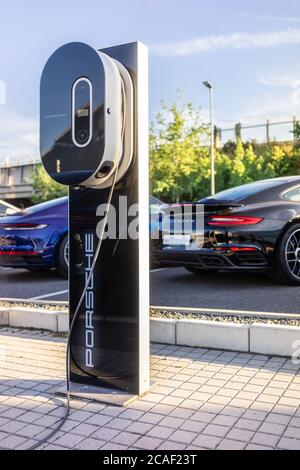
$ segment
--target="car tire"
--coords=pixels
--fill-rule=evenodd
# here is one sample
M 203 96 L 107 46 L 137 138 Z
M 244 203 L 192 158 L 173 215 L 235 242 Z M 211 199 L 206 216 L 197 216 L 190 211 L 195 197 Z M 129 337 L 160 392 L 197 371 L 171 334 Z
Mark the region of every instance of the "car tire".
M 215 274 L 219 272 L 219 270 L 211 269 L 203 269 L 195 267 L 189 267 L 185 266 L 185 269 L 191 273 L 199 275 L 211 274 Z
M 269 273 L 269 277 L 274 281 L 278 283 L 283 284 L 298 286 L 300 285 L 300 224 L 295 224 L 288 228 L 282 237 L 275 252 L 275 261 L 273 270 Z
M 56 270 L 58 274 L 62 277 L 67 278 L 68 276 L 68 237 L 66 234 L 62 240 L 60 244 L 58 249 L 57 256 Z

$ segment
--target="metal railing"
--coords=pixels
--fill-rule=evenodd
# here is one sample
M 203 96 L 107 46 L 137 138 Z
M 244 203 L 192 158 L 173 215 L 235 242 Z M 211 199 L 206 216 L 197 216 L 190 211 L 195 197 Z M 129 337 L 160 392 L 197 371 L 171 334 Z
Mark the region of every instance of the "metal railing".
M 248 125 L 244 125 L 239 122 L 235 126 L 230 128 L 215 127 L 215 141 L 218 146 L 222 146 L 224 142 L 224 133 L 228 133 L 231 132 L 235 141 L 239 139 L 244 140 L 257 140 L 255 139 L 244 139 L 244 135 L 245 135 L 243 131 L 248 130 L 259 129 L 263 130 L 264 128 L 263 136 L 261 140 L 266 143 L 269 143 L 273 141 L 295 141 L 295 131 L 298 120 L 295 115 L 292 120 L 286 121 L 278 121 L 272 122 L 268 119 L 263 123 L 254 124 Z M 275 126 L 289 126 L 290 126 L 288 133 L 285 138 L 279 138 L 281 139 L 271 137 L 271 129 Z M 227 140 L 233 140 L 231 139 L 227 139 Z

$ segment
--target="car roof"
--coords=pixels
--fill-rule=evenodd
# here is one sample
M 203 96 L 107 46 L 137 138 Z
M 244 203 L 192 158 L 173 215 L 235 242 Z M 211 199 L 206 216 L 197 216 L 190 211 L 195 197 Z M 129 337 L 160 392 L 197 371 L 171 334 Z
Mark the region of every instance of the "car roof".
M 197 202 L 211 204 L 213 203 L 238 202 L 249 200 L 253 200 L 259 197 L 261 193 L 267 194 L 280 193 L 284 189 L 290 185 L 299 182 L 300 184 L 300 175 L 296 175 L 294 176 L 290 176 L 274 178 L 265 179 L 252 182 L 230 188 L 217 193 L 215 195 L 204 198 Z
M 37 212 L 37 211 L 50 209 L 59 205 L 63 205 L 68 203 L 68 197 L 67 196 L 63 197 L 48 201 L 35 205 L 29 207 L 25 210 L 31 213 Z

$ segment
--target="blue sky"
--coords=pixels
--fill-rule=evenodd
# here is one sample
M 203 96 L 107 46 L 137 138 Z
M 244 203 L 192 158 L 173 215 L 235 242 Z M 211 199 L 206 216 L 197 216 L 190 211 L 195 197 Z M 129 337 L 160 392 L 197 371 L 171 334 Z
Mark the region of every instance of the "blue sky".
M 99 48 L 125 42 L 140 40 L 149 46 L 150 84 L 150 118 L 158 111 L 161 98 L 171 103 L 175 100 L 177 88 L 183 91 L 186 99 L 203 108 L 203 117 L 207 117 L 208 98 L 206 89 L 202 85 L 203 80 L 211 79 L 215 88 L 215 109 L 217 125 L 229 127 L 239 120 L 247 124 L 262 122 L 266 119 L 277 120 L 291 119 L 293 114 L 300 116 L 300 9 L 299 0 L 244 0 L 240 3 L 235 0 L 130 0 L 125 1 L 81 0 L 53 0 L 46 2 L 35 0 L 13 0 L 9 2 L 0 0 L 0 160 L 8 155 L 25 159 L 38 154 L 38 122 L 39 80 L 42 69 L 49 55 L 58 47 L 66 42 L 79 40 Z M 275 127 L 270 134 L 279 137 L 289 130 Z M 6 104 L 4 104 L 3 82 L 6 89 Z

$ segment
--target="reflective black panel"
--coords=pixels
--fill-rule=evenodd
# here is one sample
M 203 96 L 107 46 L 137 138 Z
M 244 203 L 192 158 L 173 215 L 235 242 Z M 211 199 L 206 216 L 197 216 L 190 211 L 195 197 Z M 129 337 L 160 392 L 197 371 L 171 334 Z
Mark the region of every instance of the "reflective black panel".
M 58 182 L 70 185 L 78 185 L 88 179 L 97 169 L 102 157 L 104 149 L 104 70 L 102 62 L 97 52 L 89 46 L 82 43 L 69 43 L 55 51 L 46 64 L 41 78 L 40 99 L 40 150 L 42 161 L 49 175 Z M 79 81 L 79 87 L 74 87 L 75 95 L 75 106 L 72 106 L 72 92 L 75 82 L 82 77 L 88 81 Z M 72 126 L 72 110 L 76 112 Z M 92 89 L 92 104 L 90 97 L 90 85 Z M 76 137 L 72 139 L 72 134 Z
M 119 225 L 117 218 L 117 240 L 103 239 L 101 251 L 95 270 L 80 311 L 80 315 L 75 326 L 71 344 L 71 381 L 83 384 L 126 390 L 132 393 L 139 393 L 139 342 L 142 337 L 139 332 L 139 296 L 143 288 L 139 283 L 139 240 L 128 239 L 119 239 L 118 229 Z M 85 284 L 98 241 L 95 228 L 102 218 L 96 215 L 97 207 L 107 202 L 109 189 L 70 188 L 70 202 L 69 206 L 70 224 L 70 313 L 72 317 L 77 306 Z M 138 182 L 138 164 L 136 140 L 135 134 L 133 161 L 121 182 L 116 185 L 112 202 L 118 216 L 119 196 L 127 196 L 129 206 L 139 203 Z M 135 72 L 137 68 L 137 45 L 135 43 L 116 47 L 108 50 L 109 55 L 121 61 L 128 69 L 136 86 Z M 142 209 L 148 211 L 148 201 L 147 206 Z

